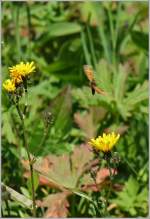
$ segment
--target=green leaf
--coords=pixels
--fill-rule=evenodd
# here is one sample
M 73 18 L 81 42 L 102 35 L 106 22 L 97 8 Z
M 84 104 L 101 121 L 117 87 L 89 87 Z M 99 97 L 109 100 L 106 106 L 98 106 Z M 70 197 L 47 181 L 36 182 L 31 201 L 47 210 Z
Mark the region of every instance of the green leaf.
M 53 72 L 58 75 L 58 72 L 61 71 L 61 72 L 64 71 L 68 71 L 69 68 L 74 66 L 74 63 L 69 63 L 71 62 L 68 63 L 67 61 L 63 60 L 58 60 L 48 65 L 46 69 L 48 72 L 52 72 L 53 74 Z
M 134 204 L 138 207 L 142 207 L 140 206 L 141 204 L 141 202 L 144 202 L 142 203 L 147 202 L 148 198 L 148 189 L 149 188 L 145 187 L 144 188 L 143 187 L 141 191 L 138 195 L 137 198 L 137 202 Z
M 39 177 L 37 173 L 37 172 L 34 171 L 33 174 L 34 185 L 34 189 L 35 193 L 37 188 L 38 188 L 39 182 Z M 28 179 L 27 184 L 30 194 L 31 196 L 32 192 L 32 188 L 31 175 Z
M 143 49 L 147 52 L 148 50 L 148 34 L 140 32 L 141 31 L 132 31 L 131 33 L 131 37 L 134 43 L 139 47 Z
M 29 198 L 30 198 L 30 195 L 28 190 L 24 187 L 20 187 L 20 189 L 23 195 L 24 195 Z
M 53 83 L 57 83 L 59 81 L 56 77 L 55 78 L 52 74 L 49 80 L 47 80 L 41 81 L 39 84 L 31 88 L 29 88 L 29 93 L 28 91 L 29 95 L 28 93 L 29 104 L 33 105 L 33 101 L 36 102 L 36 106 L 33 107 L 39 107 L 40 103 L 39 98 L 38 96 L 42 95 L 43 96 L 46 98 L 46 97 L 52 99 L 50 98 L 54 98 L 58 91 L 58 88 L 55 87 L 51 84 Z
M 116 199 L 112 199 L 111 202 L 116 203 L 119 207 L 122 210 L 126 212 L 130 212 L 128 213 L 132 215 L 130 216 L 137 216 L 137 214 L 139 210 L 139 208 L 141 209 L 145 209 L 145 205 L 142 204 L 146 204 L 147 206 L 148 199 L 148 195 L 147 188 L 144 188 L 141 192 L 140 189 L 140 185 L 137 181 L 136 179 L 131 176 L 130 176 L 128 180 L 125 184 L 123 189 L 121 192 L 117 193 L 117 197 Z
M 130 208 L 129 211 L 132 216 L 135 216 L 137 212 L 134 208 Z
M 11 143 L 15 144 L 16 142 L 16 140 L 14 132 L 12 127 L 12 123 L 10 111 L 5 111 L 7 112 L 3 112 L 2 117 L 2 135 L 4 135 L 8 141 L 10 143 Z
M 126 97 L 123 99 L 122 99 L 121 103 L 118 103 L 118 108 L 120 113 L 125 120 L 126 118 L 131 116 L 132 114 L 130 113 L 134 110 L 135 110 L 139 109 L 136 107 L 140 105 L 142 101 L 144 101 L 148 100 L 148 82 L 146 81 L 141 85 L 137 85 L 134 89 L 134 90 L 127 93 L 127 97 Z
M 128 73 L 123 65 L 119 65 L 119 69 L 118 72 L 115 73 L 114 80 L 114 92 L 115 98 L 117 102 L 118 103 L 122 102 L 123 97 L 124 97 L 126 85 L 126 81 L 128 74 Z
M 83 86 L 83 87 L 81 90 L 80 88 L 74 89 L 72 90 L 72 94 L 75 100 L 84 108 L 88 108 L 90 106 L 105 106 L 107 107 L 108 105 L 106 96 L 101 96 L 103 95 L 97 94 L 97 93 L 93 96 L 91 92 L 91 88 L 89 87 Z
M 80 33 L 81 29 L 81 26 L 79 24 L 71 22 L 61 22 L 57 23 L 51 24 L 50 23 L 49 30 L 48 34 L 44 37 L 43 41 L 45 42 L 49 39 L 54 37 L 58 37 L 70 35 L 78 33 Z
M 136 104 L 137 104 L 144 100 L 148 100 L 148 81 L 146 81 L 141 85 L 138 84 L 133 91 L 132 91 L 127 94 L 127 98 L 125 98 L 123 102 L 124 102 L 124 105 L 130 107 L 128 108 L 132 107 L 131 108 L 136 106 Z
M 105 61 L 107 60 L 101 59 L 102 60 L 98 63 L 97 68 L 97 72 L 95 74 L 95 78 L 98 86 L 99 86 L 103 89 L 104 89 L 105 92 L 111 95 L 112 93 L 112 74 L 109 64 L 108 66 L 108 62 Z
M 69 87 L 65 87 L 61 92 L 52 102 L 50 106 L 51 112 L 54 117 L 54 124 L 53 126 L 56 132 L 59 130 L 61 130 L 66 136 L 66 133 L 71 124 L 71 117 L 72 105 L 70 89 L 72 89 Z
M 137 195 L 139 189 L 139 185 L 137 181 L 132 177 L 131 176 L 126 184 L 125 190 L 128 194 L 128 195 L 132 197 L 136 195 Z

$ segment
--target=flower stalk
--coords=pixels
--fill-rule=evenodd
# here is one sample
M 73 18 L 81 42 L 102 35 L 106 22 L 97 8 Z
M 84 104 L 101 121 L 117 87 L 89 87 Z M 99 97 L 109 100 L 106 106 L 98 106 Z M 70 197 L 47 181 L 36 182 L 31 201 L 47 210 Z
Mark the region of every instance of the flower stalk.
M 35 195 L 34 180 L 33 164 L 33 161 L 30 155 L 29 149 L 27 141 L 26 131 L 25 130 L 24 117 L 20 110 L 19 106 L 20 105 L 16 104 L 15 103 L 17 111 L 21 121 L 23 134 L 23 144 L 26 150 L 28 158 L 30 170 L 31 181 L 32 193 L 33 209 L 33 217 L 36 217 L 36 208 Z
M 103 135 L 102 136 L 98 136 L 96 139 L 92 138 L 88 143 L 92 146 L 95 156 L 99 161 L 100 163 L 100 153 L 103 153 L 103 158 L 109 171 L 110 181 L 110 182 L 107 194 L 105 198 L 101 197 L 101 198 L 100 202 L 98 197 L 96 197 L 96 202 L 97 204 L 95 206 L 96 208 L 101 209 L 102 207 L 102 211 L 99 210 L 100 216 L 109 216 L 108 210 L 107 209 L 108 203 L 108 199 L 110 195 L 112 187 L 112 181 L 114 177 L 115 173 L 115 169 L 114 168 L 112 172 L 112 168 L 115 164 L 115 168 L 116 166 L 119 162 L 119 158 L 116 152 L 113 154 L 111 151 L 119 139 L 120 137 L 120 135 L 113 132 L 108 134 L 103 133 Z M 90 171 L 91 176 L 93 179 L 98 190 L 99 190 L 99 186 L 97 184 L 96 179 L 97 171 L 93 173 L 94 172 Z
M 35 71 L 35 67 L 34 62 L 28 63 L 30 62 L 24 63 L 25 62 L 20 62 L 20 64 L 18 64 L 15 66 L 9 68 L 10 78 L 10 79 L 5 80 L 3 84 L 4 89 L 7 91 L 10 97 L 11 102 L 12 101 L 16 108 L 21 122 L 23 134 L 22 133 L 23 141 L 23 146 L 24 146 L 27 153 L 27 157 L 28 157 L 30 171 L 31 181 L 32 198 L 33 204 L 33 210 L 32 208 L 33 213 L 33 217 L 36 217 L 36 207 L 35 196 L 34 177 L 33 165 L 34 163 L 34 157 L 32 160 L 30 153 L 28 144 L 27 139 L 26 133 L 24 120 L 25 118 L 27 107 L 27 83 L 28 75 L 29 75 Z M 22 96 L 25 91 L 25 106 L 23 112 L 21 112 L 19 105 L 19 100 L 21 96 Z

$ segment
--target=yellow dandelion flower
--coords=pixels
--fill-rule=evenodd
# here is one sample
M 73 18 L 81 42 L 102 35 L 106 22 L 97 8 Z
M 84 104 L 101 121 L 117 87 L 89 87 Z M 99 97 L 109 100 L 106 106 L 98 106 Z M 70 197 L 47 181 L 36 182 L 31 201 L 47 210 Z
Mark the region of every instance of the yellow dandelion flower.
M 22 77 L 20 73 L 20 72 L 14 69 L 10 70 L 10 77 L 11 77 L 15 84 L 20 84 L 23 80 L 22 81 Z M 12 66 L 12 68 L 13 68 L 13 67 Z
M 25 77 L 32 73 L 33 71 L 34 73 L 35 67 L 33 60 L 32 62 L 28 62 L 26 63 L 22 62 L 19 64 L 18 64 L 15 66 L 9 68 L 11 78 L 13 79 L 16 84 L 18 84 L 22 82 L 23 81 L 23 77 Z
M 104 151 L 102 152 L 107 152 L 111 151 L 111 150 L 119 139 L 120 135 L 119 134 L 115 134 L 113 131 L 112 133 L 108 134 L 103 133 L 103 136 L 99 136 L 99 137 L 95 139 L 91 139 L 89 143 L 92 146 L 97 150 Z
M 10 92 L 14 92 L 16 88 L 15 85 L 14 81 L 9 79 L 8 79 L 4 81 L 3 86 L 6 91 Z

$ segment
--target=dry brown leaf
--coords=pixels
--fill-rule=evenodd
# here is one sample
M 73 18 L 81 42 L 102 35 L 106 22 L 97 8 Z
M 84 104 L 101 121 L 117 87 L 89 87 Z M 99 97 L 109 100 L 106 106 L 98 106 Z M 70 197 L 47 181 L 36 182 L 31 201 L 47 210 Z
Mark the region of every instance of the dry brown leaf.
M 51 182 L 47 179 L 44 177 L 40 175 L 39 178 L 39 185 L 44 186 L 50 186 L 48 187 L 57 189 L 59 187 L 57 185 L 52 182 Z M 30 172 L 28 171 L 24 171 L 26 172 L 22 175 L 26 178 L 29 178 L 30 176 Z
M 75 122 L 79 127 L 81 129 L 85 132 L 86 136 L 86 139 L 89 139 L 95 137 L 96 135 L 97 130 L 97 126 L 99 126 L 100 121 L 104 118 L 107 112 L 103 107 L 93 107 L 95 106 L 91 107 L 90 108 L 89 112 L 87 112 L 83 115 L 79 112 L 75 113 L 74 116 L 74 120 Z
M 84 172 L 85 168 L 86 165 L 93 159 L 93 155 L 92 151 L 89 150 L 87 146 L 87 145 L 84 144 L 79 147 L 76 147 L 71 157 L 72 165 L 72 170 L 76 172 L 77 177 L 80 177 L 83 172 Z
M 63 156 L 50 155 L 43 158 L 38 159 L 34 164 L 34 170 L 36 170 L 39 174 L 40 175 L 39 180 L 41 185 L 47 185 L 53 188 L 57 188 L 62 190 L 63 191 L 67 189 L 72 189 L 78 187 L 78 184 L 80 177 L 86 169 L 86 165 L 93 159 L 93 155 L 92 151 L 90 151 L 86 145 L 81 145 L 83 146 L 76 147 L 72 155 L 61 155 Z M 27 167 L 29 162 L 23 161 L 22 162 L 24 166 L 27 170 L 24 175 L 25 177 L 29 177 L 29 170 Z
M 92 115 L 93 114 L 87 113 L 84 115 L 82 115 L 78 112 L 74 114 L 74 120 L 75 122 L 79 127 L 81 129 L 85 132 L 86 136 L 86 138 L 93 138 L 91 137 L 95 136 L 96 128 L 94 127 Z
M 44 217 L 49 218 L 56 218 L 67 217 L 69 210 L 68 212 L 69 203 L 67 199 L 68 195 L 70 195 L 70 193 L 68 192 L 62 192 L 60 193 L 52 194 L 46 197 L 43 201 L 39 203 L 40 205 L 40 207 L 46 207 L 48 208 L 45 214 L 44 213 Z
M 97 184 L 101 184 L 109 175 L 110 177 L 110 172 L 108 168 L 103 168 L 101 169 L 97 172 L 96 181 Z M 113 175 L 116 175 L 117 174 L 117 170 L 111 168 L 111 171 Z
M 96 181 L 96 185 L 93 179 L 89 173 L 84 175 L 82 181 L 82 191 L 98 191 L 102 189 L 102 188 L 108 184 L 109 184 L 109 181 L 107 179 L 109 175 L 110 177 L 110 174 L 109 169 L 105 168 L 101 169 L 97 172 Z M 111 169 L 112 173 L 116 175 L 117 173 L 117 172 L 115 169 Z

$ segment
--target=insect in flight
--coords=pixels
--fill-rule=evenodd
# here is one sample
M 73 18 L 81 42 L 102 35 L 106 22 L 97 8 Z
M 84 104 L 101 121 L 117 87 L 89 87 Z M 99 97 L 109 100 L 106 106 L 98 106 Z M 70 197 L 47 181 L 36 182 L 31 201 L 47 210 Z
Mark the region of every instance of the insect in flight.
M 105 93 L 102 89 L 97 87 L 95 79 L 94 80 L 94 75 L 92 67 L 88 65 L 84 65 L 83 68 L 84 68 L 84 72 L 89 80 L 90 81 L 90 85 L 93 96 L 95 93 L 95 92 L 99 94 L 105 95 Z

